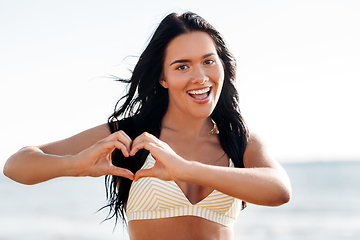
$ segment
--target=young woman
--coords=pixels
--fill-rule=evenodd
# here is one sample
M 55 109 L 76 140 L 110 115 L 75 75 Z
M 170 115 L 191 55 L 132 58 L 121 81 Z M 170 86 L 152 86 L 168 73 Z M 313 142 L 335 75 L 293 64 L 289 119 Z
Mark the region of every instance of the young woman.
M 4 167 L 4 174 L 15 181 L 26 184 L 35 184 L 54 178 L 64 176 L 105 176 L 111 217 L 128 221 L 130 239 L 138 240 L 147 239 L 221 239 L 228 240 L 233 238 L 232 227 L 240 210 L 245 206 L 245 202 L 276 207 L 289 201 L 291 193 L 291 186 L 285 171 L 267 152 L 265 147 L 259 137 L 248 132 L 238 106 L 238 94 L 235 88 L 235 61 L 219 33 L 206 21 L 194 13 L 185 13 L 181 15 L 171 14 L 164 18 L 158 27 L 135 67 L 131 79 L 121 80 L 129 83 L 130 87 L 123 104 L 109 119 L 108 123 L 91 129 L 64 140 L 43 145 L 23 148 L 8 159 Z

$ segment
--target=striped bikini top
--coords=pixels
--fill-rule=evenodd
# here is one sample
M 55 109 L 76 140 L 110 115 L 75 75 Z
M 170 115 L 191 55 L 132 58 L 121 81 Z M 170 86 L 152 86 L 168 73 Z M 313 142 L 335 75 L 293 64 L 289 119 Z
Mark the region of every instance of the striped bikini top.
M 174 181 L 164 181 L 157 178 L 149 177 L 144 177 L 135 182 L 132 183 L 126 207 L 126 213 L 128 221 L 134 220 L 155 219 L 183 216 L 197 216 L 226 226 L 233 227 L 242 205 L 242 201 L 236 198 L 229 196 L 218 191 L 214 190 L 205 198 L 199 202 L 193 205 Z M 150 153 L 141 169 L 146 169 L 151 167 L 155 164 L 155 160 Z M 230 159 L 229 167 L 234 167 L 233 163 Z

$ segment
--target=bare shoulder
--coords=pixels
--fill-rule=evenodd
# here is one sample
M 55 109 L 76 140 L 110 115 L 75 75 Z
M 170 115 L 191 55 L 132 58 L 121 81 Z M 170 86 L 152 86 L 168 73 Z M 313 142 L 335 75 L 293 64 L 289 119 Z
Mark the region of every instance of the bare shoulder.
M 75 135 L 65 139 L 46 144 L 38 146 L 44 153 L 58 155 L 74 155 L 78 153 L 91 146 L 100 140 L 105 138 L 111 134 L 110 130 L 107 124 L 103 124 L 81 132 Z
M 277 168 L 281 168 L 281 167 L 275 159 L 270 153 L 265 144 L 259 135 L 251 132 L 250 137 L 247 146 L 245 150 L 243 161 L 246 168 L 262 167 Z

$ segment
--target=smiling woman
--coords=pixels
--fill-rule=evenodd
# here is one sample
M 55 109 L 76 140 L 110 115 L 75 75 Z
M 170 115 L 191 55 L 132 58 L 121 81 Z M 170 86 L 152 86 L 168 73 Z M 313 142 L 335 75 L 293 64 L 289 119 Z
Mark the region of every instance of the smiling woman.
M 213 39 L 207 33 L 199 31 L 194 31 L 179 36 L 170 42 L 166 50 L 163 73 L 161 78 L 160 83 L 164 88 L 168 89 L 169 97 L 168 115 L 180 117 L 186 119 L 190 116 L 208 117 L 214 109 L 219 98 L 222 88 L 224 80 L 224 69 L 221 61 L 216 51 Z
M 125 101 L 110 117 L 108 123 L 93 128 L 66 139 L 39 146 L 25 147 L 10 157 L 4 167 L 5 175 L 18 182 L 26 184 L 35 184 L 54 178 L 64 176 L 90 176 L 94 177 L 106 175 L 106 186 L 108 193 L 109 218 L 115 217 L 128 224 L 130 238 L 134 240 L 149 239 L 212 239 L 229 240 L 233 238 L 233 226 L 239 213 L 248 202 L 260 205 L 277 206 L 290 201 L 291 187 L 287 175 L 283 169 L 267 152 L 263 142 L 256 135 L 249 133 L 238 106 L 238 95 L 235 85 L 235 61 L 219 32 L 205 20 L 196 14 L 188 12 L 181 15 L 171 14 L 163 19 L 137 63 L 129 80 L 120 80 L 131 84 L 128 93 L 123 97 Z

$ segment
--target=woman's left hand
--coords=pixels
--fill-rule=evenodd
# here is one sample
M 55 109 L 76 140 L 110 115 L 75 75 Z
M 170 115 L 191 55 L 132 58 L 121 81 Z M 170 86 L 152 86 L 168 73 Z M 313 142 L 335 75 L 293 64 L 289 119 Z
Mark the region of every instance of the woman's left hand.
M 149 133 L 144 132 L 135 139 L 132 144 L 130 154 L 131 156 L 135 155 L 137 151 L 141 149 L 145 149 L 149 151 L 156 160 L 156 161 L 153 167 L 148 169 L 142 169 L 138 170 L 135 174 L 134 181 L 136 181 L 140 178 L 145 177 L 155 177 L 167 181 L 172 180 L 176 180 L 186 165 L 187 161 L 185 160 L 175 153 L 173 149 L 166 143 L 160 140 L 156 137 Z

